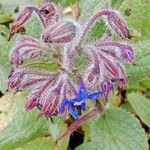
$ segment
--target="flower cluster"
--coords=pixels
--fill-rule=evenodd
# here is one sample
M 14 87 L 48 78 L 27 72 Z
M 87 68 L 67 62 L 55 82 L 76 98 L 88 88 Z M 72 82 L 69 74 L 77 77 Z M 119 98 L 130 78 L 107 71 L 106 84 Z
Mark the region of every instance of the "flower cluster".
M 79 119 L 79 109 L 84 112 L 86 104 L 86 100 L 98 100 L 101 96 L 107 101 L 110 93 L 114 87 L 114 84 L 119 85 L 127 83 L 127 76 L 124 71 L 123 67 L 123 63 L 132 63 L 134 59 L 134 55 L 133 48 L 127 43 L 114 41 L 110 35 L 105 35 L 95 42 L 87 42 L 86 39 L 87 35 L 98 20 L 102 19 L 113 33 L 119 34 L 123 39 L 127 38 L 131 38 L 127 27 L 121 16 L 116 11 L 107 9 L 108 10 L 101 10 L 92 16 L 90 20 L 83 27 L 77 23 L 73 21 L 62 19 L 56 6 L 51 3 L 46 3 L 38 7 L 34 6 L 28 6 L 18 13 L 16 18 L 12 24 L 10 24 L 10 30 L 9 37 L 11 38 L 32 16 L 33 12 L 37 13 L 43 25 L 43 32 L 40 39 L 34 39 L 27 35 L 23 35 L 18 38 L 10 54 L 10 60 L 14 67 L 10 72 L 8 79 L 8 88 L 15 93 L 20 90 L 30 89 L 30 93 L 25 106 L 28 111 L 36 107 L 40 110 L 41 113 L 48 117 L 61 114 L 68 112 L 74 119 Z M 33 61 L 45 56 L 52 56 L 55 63 L 59 64 L 59 68 L 57 72 L 52 72 L 35 69 L 28 67 L 24 67 L 24 63 L 28 61 L 32 64 Z M 82 56 L 82 53 L 85 60 L 89 60 L 85 67 L 87 70 L 76 70 L 75 63 L 78 58 Z M 58 57 L 54 57 L 56 53 Z

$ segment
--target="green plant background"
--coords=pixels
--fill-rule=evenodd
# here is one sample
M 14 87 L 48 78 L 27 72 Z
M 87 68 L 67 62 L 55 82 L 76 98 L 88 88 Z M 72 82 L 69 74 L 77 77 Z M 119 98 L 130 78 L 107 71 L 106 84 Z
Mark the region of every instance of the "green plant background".
M 126 70 L 129 76 L 129 80 L 128 101 L 119 108 L 115 104 L 116 96 L 112 96 L 109 106 L 103 114 L 94 118 L 94 119 L 87 122 L 81 127 L 84 132 L 84 139 L 83 143 L 74 149 L 79 150 L 148 150 L 149 146 L 148 141 L 150 137 L 150 0 L 54 0 L 53 2 L 61 4 L 63 10 L 64 10 L 74 4 L 79 6 L 81 15 L 78 21 L 82 24 L 87 21 L 92 14 L 100 9 L 107 8 L 117 9 L 121 12 L 129 27 L 130 32 L 133 37 L 129 42 L 133 45 L 136 56 L 134 65 L 127 65 Z M 45 0 L 1 0 L 0 3 L 0 91 L 3 95 L 0 99 L 0 150 L 52 150 L 56 149 L 65 150 L 70 150 L 69 143 L 69 137 L 65 139 L 59 146 L 55 141 L 63 131 L 67 128 L 62 117 L 54 117 L 54 123 L 43 118 L 37 118 L 38 112 L 35 110 L 28 112 L 24 111 L 24 105 L 27 95 L 24 93 L 18 93 L 14 95 L 7 91 L 7 76 L 10 70 L 9 55 L 10 50 L 17 36 L 14 36 L 12 40 L 8 42 L 8 24 L 12 21 L 16 14 L 15 12 L 26 5 L 33 4 L 39 4 Z M 40 36 L 41 28 L 38 24 L 36 18 L 33 18 L 26 26 L 26 32 L 36 38 Z M 106 30 L 102 22 L 98 22 L 89 35 L 89 40 L 94 40 L 102 35 Z M 43 69 L 55 70 L 58 66 L 52 63 L 43 65 L 38 61 L 34 67 L 39 67 Z

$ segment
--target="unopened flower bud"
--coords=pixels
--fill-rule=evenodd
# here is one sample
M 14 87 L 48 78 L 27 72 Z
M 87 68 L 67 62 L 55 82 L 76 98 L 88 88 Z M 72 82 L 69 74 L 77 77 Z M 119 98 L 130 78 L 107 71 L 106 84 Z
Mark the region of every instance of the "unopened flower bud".
M 44 42 L 56 44 L 57 43 L 61 44 L 71 42 L 76 35 L 77 29 L 77 27 L 71 22 L 62 22 L 60 23 L 60 22 L 58 23 L 52 27 L 51 27 L 47 30 L 45 31 L 42 37 L 43 41 Z

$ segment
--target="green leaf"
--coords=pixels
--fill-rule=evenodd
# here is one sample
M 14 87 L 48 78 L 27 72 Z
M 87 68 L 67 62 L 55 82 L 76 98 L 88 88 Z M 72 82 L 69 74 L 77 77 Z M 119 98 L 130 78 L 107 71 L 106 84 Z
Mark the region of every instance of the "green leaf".
M 120 9 L 123 13 L 130 29 L 132 33 L 131 34 L 136 37 L 134 38 L 137 40 L 149 39 L 150 37 L 150 29 L 149 31 L 150 23 L 150 5 L 150 1 L 148 0 L 125 0 L 120 7 Z
M 122 109 L 110 108 L 106 110 L 105 111 L 100 118 L 99 116 L 93 120 L 89 121 L 90 126 L 91 142 L 89 142 L 78 147 L 77 150 L 125 150 L 135 150 L 133 149 L 140 150 L 148 150 L 148 143 L 147 138 L 140 124 L 136 118 L 129 113 Z
M 0 98 L 0 130 L 1 130 L 6 127 L 9 123 L 11 119 L 10 112 L 11 103 L 11 99 L 13 95 L 14 94 L 8 93 L 6 94 Z
M 80 0 L 52 0 L 56 3 L 58 3 L 64 6 L 67 6 L 72 5 L 78 2 Z
M 11 99 L 13 105 L 14 106 L 10 107 L 10 114 L 13 114 L 11 121 L 5 129 L 0 132 L 0 149 L 5 149 L 9 150 L 14 149 L 26 143 L 39 137 L 41 137 L 45 136 L 48 132 L 47 125 L 47 121 L 44 117 L 40 118 L 36 117 L 38 116 L 38 111 L 37 109 L 32 111 L 26 112 L 24 109 L 24 102 L 26 98 L 25 96 L 18 94 Z
M 37 15 L 35 16 L 28 21 L 25 26 L 26 32 L 28 35 L 34 38 L 40 38 L 40 37 L 42 33 L 42 25 L 40 20 Z
M 13 19 L 11 15 L 9 14 L 0 14 L 0 24 L 6 23 L 12 21 Z
M 93 28 L 92 28 L 87 36 L 87 40 L 90 42 L 94 41 L 102 37 L 106 31 L 106 27 L 104 23 L 105 22 L 100 21 L 96 23 Z
M 66 130 L 67 127 L 65 123 L 63 122 L 65 122 L 62 116 L 58 116 L 58 117 L 53 118 L 53 122 L 49 121 L 48 126 L 49 132 L 56 141 L 60 135 L 59 134 L 65 130 Z
M 94 13 L 106 7 L 106 6 L 110 6 L 111 2 L 110 4 L 110 0 L 106 1 L 107 0 L 91 0 L 93 1 L 89 0 L 86 0 L 86 2 L 82 0 L 79 2 L 79 6 L 81 10 L 81 15 L 80 22 L 83 23 L 84 23 L 88 20 L 89 20 L 92 15 L 94 15 Z
M 51 150 L 55 149 L 55 142 L 52 138 L 48 137 L 47 138 L 45 137 L 41 137 L 43 138 L 38 138 L 32 141 L 31 141 L 24 145 L 20 147 L 15 149 L 16 150 L 30 150 L 32 147 L 32 150 L 49 150 L 47 149 Z
M 148 99 L 141 95 L 137 93 L 130 93 L 128 96 L 128 100 L 130 104 L 134 110 L 135 112 L 146 125 L 150 127 L 150 103 L 149 99 Z
M 0 2 L 1 2 L 3 9 L 9 13 L 10 13 L 14 18 L 16 14 L 16 10 L 18 10 L 19 8 L 19 10 L 25 6 L 28 5 L 38 4 L 42 2 L 42 0 L 27 0 L 23 1 L 17 0 L 9 1 L 11 0 L 1 0 Z
M 126 102 L 125 103 L 121 105 L 121 109 L 122 108 L 131 113 L 135 113 L 135 112 L 129 102 L 128 101 Z
M 1 25 L 0 28 L 1 29 L 0 34 L 0 91 L 4 93 L 5 92 L 7 88 L 7 84 L 6 83 L 8 74 L 10 67 L 9 56 L 9 52 L 11 48 L 15 38 L 14 36 L 13 39 L 9 42 L 8 43 L 7 37 L 8 33 L 8 29 L 5 26 Z
M 112 0 L 111 4 L 112 6 L 113 7 L 117 9 L 118 7 L 119 9 L 119 7 L 123 2 L 125 0 Z
M 49 120 L 48 125 L 48 129 L 50 134 L 54 140 L 57 140 L 59 138 L 60 134 L 66 130 L 67 130 L 67 124 L 65 122 L 64 118 L 61 116 L 57 116 L 53 118 L 53 121 Z M 69 142 L 69 137 L 66 138 L 62 141 L 64 142 L 59 143 L 58 141 L 58 144 L 56 146 L 60 146 L 58 147 L 59 150 L 61 146 L 61 150 L 66 150 L 68 146 Z M 55 148 L 57 149 L 56 147 Z
M 149 51 L 150 44 L 150 40 L 144 40 L 146 41 L 137 42 L 137 43 L 132 46 L 134 46 L 135 56 L 135 65 L 129 65 L 128 64 L 127 69 L 129 80 L 129 87 L 132 88 L 137 88 L 139 86 L 138 83 L 139 82 L 144 79 L 150 78 L 150 50 Z
M 147 89 L 150 89 L 150 78 L 149 78 L 139 81 L 139 86 Z

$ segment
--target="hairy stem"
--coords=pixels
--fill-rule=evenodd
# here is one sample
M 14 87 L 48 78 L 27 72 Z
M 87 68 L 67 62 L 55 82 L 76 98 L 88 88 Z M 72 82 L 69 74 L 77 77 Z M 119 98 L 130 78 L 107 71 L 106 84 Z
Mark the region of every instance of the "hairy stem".
M 83 116 L 79 119 L 77 120 L 69 126 L 67 130 L 61 135 L 60 136 L 57 141 L 57 142 L 61 142 L 64 138 L 70 135 L 76 130 L 86 121 L 96 116 L 99 112 L 95 109 L 91 111 Z
M 93 25 L 94 23 L 95 25 L 95 22 L 103 16 L 111 14 L 110 13 L 110 11 L 106 10 L 102 11 L 100 11 L 93 16 L 86 25 L 86 26 L 83 30 L 82 37 L 81 35 L 80 41 L 78 45 L 79 46 L 81 46 L 83 41 L 84 41 L 85 38 L 88 32 L 91 28 Z

